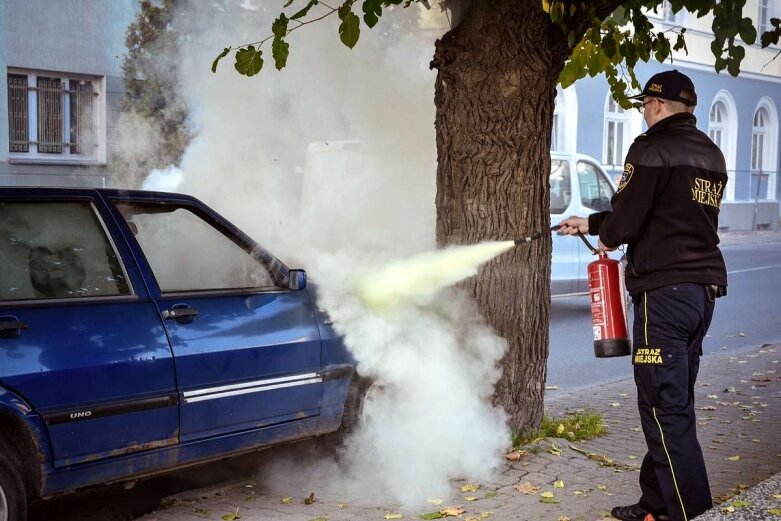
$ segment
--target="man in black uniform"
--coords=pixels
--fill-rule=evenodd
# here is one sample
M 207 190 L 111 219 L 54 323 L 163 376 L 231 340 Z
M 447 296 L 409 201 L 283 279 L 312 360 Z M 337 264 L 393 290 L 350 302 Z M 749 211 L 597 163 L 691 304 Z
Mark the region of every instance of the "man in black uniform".
M 664 520 L 687 521 L 713 507 L 701 446 L 697 440 L 694 404 L 694 390 L 704 338 L 710 325 L 716 297 L 726 294 L 727 275 L 717 236 L 719 207 L 728 178 L 723 154 L 706 135 L 697 129 L 693 112 L 696 101 L 694 86 L 687 76 L 675 70 L 653 75 L 640 96 L 648 130 L 634 141 L 627 155 L 624 171 L 612 201 L 612 211 L 592 214 L 588 219 L 570 217 L 561 222 L 560 232 L 571 235 L 581 232 L 599 236 L 599 249 L 610 250 L 627 243 L 626 286 L 632 296 L 634 305 L 633 350 L 632 356 L 641 422 L 648 448 L 640 472 L 641 497 L 637 504 L 612 509 L 615 518 L 627 521 Z

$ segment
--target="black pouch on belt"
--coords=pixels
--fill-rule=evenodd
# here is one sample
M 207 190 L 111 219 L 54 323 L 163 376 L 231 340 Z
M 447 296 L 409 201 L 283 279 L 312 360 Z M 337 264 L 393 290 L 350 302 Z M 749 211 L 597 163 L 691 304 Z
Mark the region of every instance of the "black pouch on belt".
M 725 296 L 727 294 L 727 290 L 726 286 L 712 285 L 705 285 L 705 288 L 708 299 L 710 302 L 714 302 L 717 298 Z

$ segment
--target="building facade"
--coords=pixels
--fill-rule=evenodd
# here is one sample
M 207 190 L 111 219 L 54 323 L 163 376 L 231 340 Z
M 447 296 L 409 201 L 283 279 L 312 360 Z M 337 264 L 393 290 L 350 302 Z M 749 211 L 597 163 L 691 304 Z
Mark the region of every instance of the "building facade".
M 0 185 L 113 186 L 113 180 L 107 164 L 111 144 L 109 139 L 118 122 L 120 101 L 124 91 L 121 76 L 121 65 L 125 53 L 124 34 L 137 12 L 136 0 L 0 0 L 0 69 L 6 78 L 0 83 L 0 160 Z
M 720 228 L 727 230 L 777 229 L 779 225 L 781 146 L 779 111 L 781 107 L 781 58 L 776 58 L 780 49 L 776 45 L 764 50 L 757 44 L 748 47 L 738 78 L 732 77 L 725 71 L 717 75 L 714 69 L 714 58 L 710 49 L 712 16 L 698 18 L 686 12 L 673 13 L 667 3 L 657 13 L 648 13 L 660 31 L 686 27 L 688 53 L 674 52 L 672 60 L 662 64 L 656 62 L 637 65 L 635 73 L 642 84 L 652 75 L 663 70 L 678 69 L 691 77 L 697 90 L 698 102 L 695 112 L 699 128 L 708 134 L 724 153 L 730 176 L 721 207 Z M 619 176 L 623 169 L 623 160 L 633 140 L 645 128 L 642 116 L 637 110 L 623 110 L 612 100 L 606 78 L 585 78 L 557 95 L 552 142 L 552 150 L 583 153 L 595 157 L 612 175 Z M 761 33 L 769 27 L 770 18 L 781 17 L 781 0 L 747 0 L 743 15 L 752 18 Z

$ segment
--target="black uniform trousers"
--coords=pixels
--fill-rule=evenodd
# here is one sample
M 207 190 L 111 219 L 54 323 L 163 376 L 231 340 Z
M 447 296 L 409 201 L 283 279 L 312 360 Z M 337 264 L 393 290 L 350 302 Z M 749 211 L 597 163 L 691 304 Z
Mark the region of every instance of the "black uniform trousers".
M 652 513 L 668 514 L 673 521 L 688 521 L 713 506 L 701 447 L 697 439 L 694 403 L 694 388 L 702 352 L 702 343 L 711 322 L 715 300 L 703 285 L 685 283 L 668 286 L 634 295 L 634 343 L 632 360 L 638 393 L 638 403 L 642 426 L 648 449 L 641 466 L 640 478 L 641 496 L 640 505 Z

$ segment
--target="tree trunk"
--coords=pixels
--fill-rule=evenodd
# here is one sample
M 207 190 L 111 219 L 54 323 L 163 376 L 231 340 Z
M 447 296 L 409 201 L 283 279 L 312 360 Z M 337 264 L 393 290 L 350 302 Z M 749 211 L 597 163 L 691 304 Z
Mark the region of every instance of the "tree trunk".
M 509 240 L 549 227 L 550 139 L 557 79 L 568 54 L 563 34 L 553 27 L 539 0 L 475 0 L 461 23 L 437 42 L 433 66 L 438 68 L 435 92 L 438 163 L 436 204 L 438 245 L 470 244 L 491 240 Z M 538 426 L 542 417 L 549 335 L 551 240 L 546 232 L 541 239 L 516 248 L 484 266 L 477 276 L 465 282 L 489 323 L 510 344 L 502 363 L 503 373 L 496 387 L 495 402 L 507 411 L 513 429 L 519 431 Z

